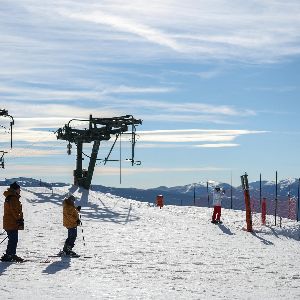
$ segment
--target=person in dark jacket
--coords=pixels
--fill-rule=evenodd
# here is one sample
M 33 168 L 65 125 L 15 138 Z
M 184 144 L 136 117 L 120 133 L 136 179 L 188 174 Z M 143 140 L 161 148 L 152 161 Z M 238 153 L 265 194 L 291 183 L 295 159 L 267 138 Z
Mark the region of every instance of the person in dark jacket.
M 10 186 L 3 194 L 5 198 L 4 208 L 3 223 L 3 228 L 7 233 L 8 238 L 8 242 L 6 252 L 1 258 L 1 261 L 18 262 L 22 262 L 23 260 L 22 258 L 16 255 L 16 251 L 18 242 L 18 230 L 24 230 L 24 222 L 22 209 L 22 205 L 20 201 L 20 187 L 17 182 L 13 182 Z
M 75 243 L 77 236 L 77 228 L 80 224 L 79 213 L 78 213 L 82 207 L 80 206 L 75 207 L 75 196 L 71 195 L 63 201 L 63 224 L 68 230 L 68 237 L 65 242 L 62 254 L 72 256 L 77 256 L 77 254 L 73 251 L 72 250 L 75 244 Z

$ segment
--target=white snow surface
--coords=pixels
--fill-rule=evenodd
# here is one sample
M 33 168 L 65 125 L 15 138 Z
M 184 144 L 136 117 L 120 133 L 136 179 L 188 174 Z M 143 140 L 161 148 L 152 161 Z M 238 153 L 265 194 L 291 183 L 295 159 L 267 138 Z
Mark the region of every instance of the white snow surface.
M 21 191 L 25 223 L 25 230 L 19 232 L 19 241 L 17 254 L 29 260 L 22 264 L 13 264 L 0 262 L 0 299 L 184 299 L 300 299 L 300 256 L 299 223 L 286 221 L 282 228 L 271 226 L 257 226 L 252 234 L 244 230 L 245 222 L 244 211 L 222 210 L 223 225 L 210 224 L 211 209 L 194 207 L 164 206 L 161 210 L 150 203 L 140 202 L 97 192 L 82 192 L 71 187 L 54 188 L 53 195 L 50 189 L 42 188 L 23 187 Z M 61 250 L 68 231 L 62 225 L 62 201 L 70 190 L 80 200 L 77 205 L 82 205 L 81 215 L 83 224 L 78 230 L 78 236 L 74 250 L 79 254 L 91 256 L 91 258 L 73 258 L 47 257 Z M 6 241 L 0 245 L 0 251 L 5 252 Z M 1 195 L 6 188 L 0 187 Z M 0 208 L 3 212 L 3 200 Z M 83 235 L 86 243 L 84 247 Z

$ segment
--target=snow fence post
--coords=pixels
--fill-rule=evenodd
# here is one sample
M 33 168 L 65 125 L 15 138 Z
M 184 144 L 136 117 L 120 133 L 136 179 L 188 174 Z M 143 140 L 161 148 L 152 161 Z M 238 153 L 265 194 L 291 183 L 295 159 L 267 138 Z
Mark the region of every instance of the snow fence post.
M 246 216 L 247 230 L 248 232 L 252 232 L 252 218 L 251 213 L 250 196 L 249 191 L 248 176 L 246 172 L 244 176 L 243 174 L 241 177 L 242 186 L 244 191 L 245 204 L 246 210 Z
M 267 208 L 266 199 L 265 196 L 262 200 L 261 207 L 261 211 L 262 225 L 266 225 L 266 210 Z
M 297 203 L 297 211 L 296 209 L 297 213 L 297 223 L 299 220 L 299 211 L 300 197 L 300 177 L 298 180 L 298 188 Z

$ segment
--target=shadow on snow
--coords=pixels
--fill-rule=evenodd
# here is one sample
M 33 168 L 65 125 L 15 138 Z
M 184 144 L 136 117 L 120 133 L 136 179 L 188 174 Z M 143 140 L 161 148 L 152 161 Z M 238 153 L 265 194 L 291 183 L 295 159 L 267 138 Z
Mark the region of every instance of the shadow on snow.
M 58 272 L 69 268 L 71 264 L 71 258 L 69 257 L 61 257 L 59 261 L 55 261 L 46 267 L 45 270 L 42 271 L 42 273 L 50 275 L 50 274 L 54 274 Z
M 79 188 L 73 185 L 69 188 L 69 192 L 64 194 L 59 194 L 49 190 L 49 192 L 38 192 L 27 189 L 23 187 L 24 190 L 31 193 L 36 196 L 37 199 L 27 199 L 28 202 L 36 204 L 39 203 L 50 203 L 61 206 L 63 201 L 65 197 L 78 191 L 81 195 L 80 200 L 76 201 L 76 205 L 81 205 L 80 217 L 83 219 L 89 219 L 98 220 L 104 222 L 112 222 L 120 224 L 125 224 L 129 222 L 137 221 L 139 218 L 136 216 L 132 215 L 132 206 L 129 202 L 129 207 L 120 212 L 115 210 L 119 200 L 114 198 L 112 200 L 117 200 L 113 207 L 109 208 L 100 198 L 91 196 L 88 189 Z M 95 199 L 97 203 L 89 203 L 89 198 Z

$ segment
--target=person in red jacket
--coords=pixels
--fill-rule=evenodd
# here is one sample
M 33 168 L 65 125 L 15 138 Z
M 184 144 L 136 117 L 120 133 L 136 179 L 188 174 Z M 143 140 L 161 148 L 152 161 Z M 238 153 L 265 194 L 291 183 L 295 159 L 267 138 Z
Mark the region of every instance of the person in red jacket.
M 75 206 L 75 196 L 71 195 L 63 201 L 63 226 L 67 228 L 68 230 L 68 236 L 66 240 L 64 245 L 63 252 L 61 252 L 61 255 L 76 256 L 78 255 L 73 251 L 72 250 L 75 244 L 75 243 L 77 236 L 77 228 L 81 223 L 79 216 L 79 212 L 81 208 L 81 206 Z
M 1 261 L 16 262 L 22 262 L 23 260 L 22 258 L 16 255 L 16 251 L 18 242 L 18 230 L 24 230 L 24 222 L 22 209 L 22 205 L 20 201 L 20 187 L 17 182 L 13 182 L 10 186 L 3 194 L 5 198 L 4 208 L 3 223 L 3 228 L 7 233 L 8 238 L 8 242 L 6 252 L 1 258 Z

